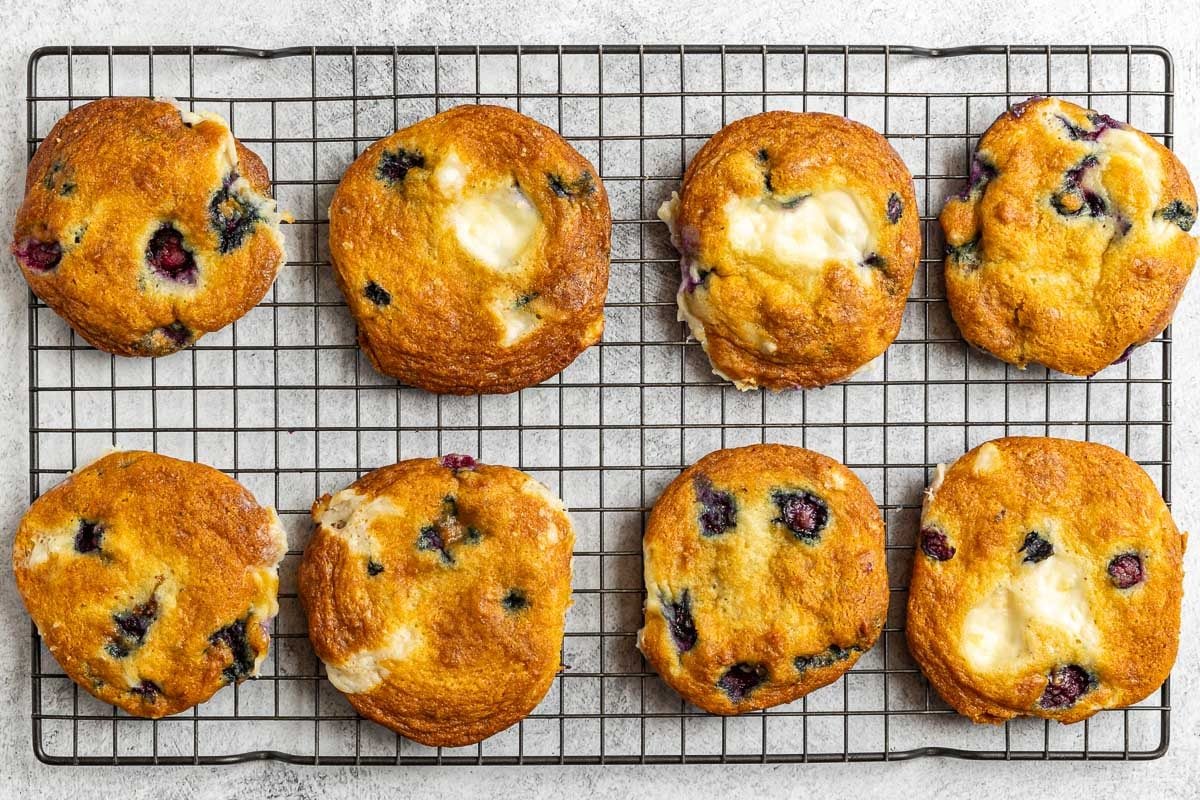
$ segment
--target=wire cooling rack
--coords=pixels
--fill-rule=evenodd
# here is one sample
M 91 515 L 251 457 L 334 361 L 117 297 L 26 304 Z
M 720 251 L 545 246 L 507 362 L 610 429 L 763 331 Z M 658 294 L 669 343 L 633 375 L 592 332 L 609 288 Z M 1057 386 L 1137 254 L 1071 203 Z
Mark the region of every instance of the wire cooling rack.
M 973 143 L 999 111 L 1031 94 L 1057 94 L 1129 121 L 1171 145 L 1173 88 L 1170 55 L 1160 48 L 987 46 L 938 51 L 907 47 L 590 46 L 586 47 L 308 47 L 269 51 L 219 47 L 48 47 L 29 59 L 28 153 L 70 107 L 110 94 L 168 96 L 227 117 L 237 135 L 270 165 L 276 199 L 297 218 L 285 230 L 291 259 L 265 301 L 238 323 L 179 354 L 156 360 L 114 358 L 90 349 L 34 297 L 29 312 L 31 491 L 33 498 L 103 447 L 146 448 L 223 468 L 279 509 L 291 547 L 281 570 L 280 614 L 262 676 L 181 715 L 157 721 L 135 719 L 79 692 L 32 633 L 32 731 L 36 756 L 55 764 L 214 764 L 266 758 L 309 764 L 484 764 L 865 761 L 936 755 L 994 759 L 1148 759 L 1164 754 L 1169 736 L 1169 685 L 1137 707 L 1104 712 L 1074 727 L 1023 718 L 999 727 L 973 725 L 952 713 L 928 687 L 907 652 L 903 632 L 907 582 L 923 489 L 934 467 L 999 434 L 1055 435 L 1106 442 L 1137 459 L 1170 499 L 1170 332 L 1090 380 L 1010 367 L 970 350 L 959 338 L 944 301 L 937 210 L 965 178 Z M 507 104 L 556 128 L 596 165 L 610 193 L 614 217 L 612 273 L 604 339 L 560 375 L 536 387 L 505 397 L 435 397 L 378 376 L 354 345 L 354 328 L 330 274 L 326 242 L 328 201 L 345 166 L 372 140 L 457 103 Z M 528 470 L 563 495 L 576 525 L 575 576 L 561 671 L 545 701 L 524 722 L 474 747 L 434 750 L 414 744 L 359 718 L 327 681 L 306 640 L 295 588 L 295 569 L 311 528 L 307 512 L 312 499 L 396 459 L 458 451 Z M 807 393 L 740 393 L 710 373 L 705 356 L 674 317 L 677 260 L 654 210 L 677 187 L 686 162 L 712 133 L 737 117 L 773 108 L 832 111 L 883 131 L 914 174 L 926 244 L 899 338 L 883 358 L 845 384 Z M 736 718 L 711 717 L 685 705 L 649 671 L 634 647 L 642 603 L 640 528 L 660 489 L 684 467 L 712 449 L 762 441 L 799 443 L 847 462 L 871 488 L 887 519 L 891 609 L 881 640 L 843 679 L 792 704 Z

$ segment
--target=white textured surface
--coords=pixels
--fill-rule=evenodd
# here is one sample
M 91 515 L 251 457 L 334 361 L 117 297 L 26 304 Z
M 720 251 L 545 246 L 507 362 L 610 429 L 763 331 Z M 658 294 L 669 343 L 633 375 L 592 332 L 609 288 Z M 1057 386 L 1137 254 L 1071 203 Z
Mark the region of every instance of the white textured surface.
M 1200 22 L 1180 2 L 1047 4 L 1033 0 L 980 4 L 945 0 L 925 19 L 898 2 L 740 3 L 734 13 L 727 3 L 633 3 L 618 11 L 618 3 L 406 3 L 339 0 L 286 4 L 211 1 L 188 6 L 149 2 L 127 3 L 118 11 L 102 0 L 4 4 L 0 23 L 7 36 L 0 54 L 0 138 L 8 144 L 0 150 L 0 212 L 5 237 L 22 187 L 25 152 L 24 67 L 30 51 L 43 43 L 227 43 L 254 46 L 349 43 L 656 42 L 902 43 L 947 46 L 978 43 L 1150 43 L 1170 47 L 1176 61 L 1176 148 L 1187 165 L 1200 170 L 1197 116 Z M 135 798 L 139 797 L 368 797 L 388 793 L 426 797 L 492 794 L 509 798 L 587 794 L 842 797 L 877 789 L 893 796 L 1193 797 L 1200 782 L 1200 727 L 1196 598 L 1200 596 L 1196 548 L 1188 555 L 1188 591 L 1181 650 L 1174 685 L 1173 743 L 1167 758 L 1144 764 L 984 764 L 929 759 L 900 764 L 749 767 L 591 768 L 301 768 L 275 764 L 173 769 L 49 768 L 35 762 L 29 742 L 28 626 L 7 568 L 0 570 L 0 625 L 9 643 L 0 652 L 0 796 Z M 11 532 L 27 498 L 26 290 L 13 265 L 0 268 L 0 345 L 9 356 L 0 363 L 0 495 L 4 498 L 3 529 Z M 1200 529 L 1200 428 L 1196 421 L 1200 349 L 1195 344 L 1200 311 L 1193 286 L 1176 317 L 1173 496 L 1181 528 Z

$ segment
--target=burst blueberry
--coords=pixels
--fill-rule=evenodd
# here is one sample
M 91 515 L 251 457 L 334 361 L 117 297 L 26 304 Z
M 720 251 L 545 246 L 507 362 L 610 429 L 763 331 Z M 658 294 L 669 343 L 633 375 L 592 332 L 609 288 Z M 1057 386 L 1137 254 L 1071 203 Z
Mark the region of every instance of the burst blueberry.
M 240 178 L 236 172 L 231 172 L 222 183 L 222 187 L 214 193 L 209 205 L 210 224 L 217 233 L 220 253 L 226 254 L 241 246 L 260 218 L 257 207 L 232 190 L 233 185 Z
M 1038 704 L 1042 709 L 1055 710 L 1069 708 L 1095 686 L 1096 681 L 1083 667 L 1073 664 L 1055 667 L 1049 674 L 1047 684 Z
M 143 644 L 150 628 L 158 617 L 159 609 L 156 597 L 152 594 L 146 601 L 127 611 L 114 614 L 112 618 L 116 628 L 116 633 L 106 647 L 107 652 L 115 658 L 124 658 Z
M 369 281 L 366 285 L 363 292 L 364 296 L 370 301 L 377 306 L 383 307 L 389 305 L 391 301 L 391 295 L 384 288 L 374 281 Z
M 12 253 L 23 267 L 31 272 L 40 274 L 51 271 L 61 262 L 62 250 L 57 241 L 44 241 L 31 237 L 27 237 L 12 245 Z
M 548 184 L 555 195 L 565 198 L 583 197 L 592 194 L 595 190 L 595 185 L 591 173 L 585 172 L 576 179 L 572 181 L 564 179 L 559 175 L 552 173 L 547 173 Z
M 141 698 L 145 702 L 152 703 L 156 701 L 158 697 L 162 695 L 162 688 L 156 683 L 149 680 L 143 680 L 129 689 L 130 693 Z
M 920 547 L 926 556 L 938 561 L 946 561 L 952 558 L 956 552 L 956 548 L 951 546 L 945 533 L 934 528 L 923 528 L 920 532 Z
M 177 321 L 157 329 L 158 332 L 176 346 L 182 347 L 188 344 L 191 340 L 193 335 L 190 329 L 180 322 Z
M 730 492 L 716 489 L 706 475 L 697 475 L 693 482 L 696 498 L 701 507 L 698 519 L 702 535 L 709 537 L 717 536 L 736 526 L 737 508 L 736 500 Z
M 74 548 L 79 553 L 91 553 L 99 550 L 105 529 L 103 525 L 97 521 L 81 520 L 77 529 L 74 539 Z
M 172 281 L 194 286 L 197 276 L 197 266 L 192 254 L 185 245 L 182 233 L 170 225 L 163 225 L 152 236 L 145 252 L 145 259 L 153 271 L 159 276 Z
M 828 523 L 829 517 L 828 507 L 823 500 L 810 492 L 777 490 L 772 493 L 772 499 L 779 511 L 779 515 L 771 521 L 786 527 L 798 539 L 810 544 L 819 540 L 821 533 Z
M 861 652 L 861 648 L 857 645 L 851 645 L 848 649 L 836 644 L 832 644 L 825 650 L 809 656 L 797 656 L 794 660 L 794 665 L 798 672 L 803 672 L 814 669 L 826 668 L 849 658 L 856 652 Z
M 741 702 L 755 689 L 767 680 L 768 672 L 765 665 L 741 662 L 733 665 L 722 675 L 717 684 L 734 703 Z
M 897 193 L 891 193 L 888 199 L 886 212 L 889 222 L 894 224 L 898 222 L 903 213 L 903 203 L 900 197 Z
M 1128 589 L 1142 582 L 1145 578 L 1144 568 L 1141 558 L 1137 553 L 1130 552 L 1118 555 L 1109 562 L 1107 571 L 1113 584 L 1120 589 Z
M 973 157 L 968 177 L 967 184 L 957 197 L 962 200 L 967 200 L 974 194 L 985 189 L 987 184 L 998 175 L 998 170 L 987 158 L 977 152 Z
M 384 567 L 381 563 L 369 558 L 366 569 L 369 576 L 373 577 L 384 572 Z
M 425 157 L 419 152 L 399 148 L 394 151 L 384 151 L 381 155 L 376 174 L 379 179 L 391 184 L 395 184 L 403 181 L 409 171 L 415 168 L 423 168 L 425 164 Z
M 1187 232 L 1193 227 L 1196 217 L 1196 210 L 1182 200 L 1175 200 L 1156 212 L 1157 216 L 1163 219 L 1174 223 L 1182 230 Z
M 876 269 L 883 269 L 887 265 L 887 260 L 877 252 L 871 252 L 864 257 L 860 264 L 861 266 Z
M 681 654 L 690 650 L 695 646 L 698 637 L 691 611 L 691 601 L 689 589 L 684 589 L 680 595 L 678 601 L 672 601 L 663 596 L 659 596 L 663 615 L 669 631 L 677 649 Z
M 516 588 L 512 588 L 506 593 L 501 602 L 505 610 L 510 613 L 515 613 L 524 610 L 530 606 L 530 601 L 524 592 Z
M 1053 545 L 1036 531 L 1030 531 L 1026 536 L 1022 545 L 1017 551 L 1024 554 L 1023 563 L 1038 563 L 1050 557 L 1054 552 Z
M 977 268 L 981 263 L 981 257 L 978 238 L 959 245 L 947 245 L 947 257 L 959 265 L 971 269 Z
M 255 665 L 255 653 L 248 640 L 246 628 L 247 620 L 242 619 L 231 623 L 215 632 L 209 639 L 210 644 L 223 646 L 229 650 L 231 657 L 231 663 L 222 671 L 222 675 L 228 684 L 239 681 L 252 673 Z
M 459 454 L 446 454 L 441 457 L 440 461 L 440 465 L 444 468 L 450 469 L 454 471 L 465 470 L 472 470 L 476 469 L 478 465 L 475 459 L 469 455 Z

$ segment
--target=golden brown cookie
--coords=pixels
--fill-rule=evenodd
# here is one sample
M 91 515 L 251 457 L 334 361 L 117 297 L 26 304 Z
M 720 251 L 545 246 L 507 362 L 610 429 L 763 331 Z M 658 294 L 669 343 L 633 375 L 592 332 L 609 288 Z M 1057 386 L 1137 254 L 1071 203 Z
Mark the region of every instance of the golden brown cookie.
M 903 311 L 919 259 L 920 227 L 912 177 L 900 158 L 883 137 L 864 125 L 830 114 L 771 111 L 735 121 L 714 135 L 689 163 L 680 193 L 661 207 L 658 215 L 671 227 L 673 243 L 681 255 L 682 282 L 677 295 L 679 314 L 710 358 L 714 371 L 741 389 L 816 387 L 843 380 L 884 352 L 899 332 Z
M 644 535 L 645 624 L 638 636 L 638 647 L 661 677 L 689 702 L 711 713 L 736 714 L 789 702 L 838 679 L 874 644 L 884 624 L 889 597 L 882 520 L 870 492 L 849 469 L 828 457 L 797 447 L 764 444 L 712 452 L 684 471 L 664 491 L 652 510 Z
M 521 114 L 502 107 L 465 105 L 453 108 L 375 142 L 347 169 L 330 208 L 330 248 L 337 278 L 358 326 L 360 345 L 379 371 L 432 392 L 459 394 L 512 392 L 538 383 L 562 370 L 601 336 L 609 267 L 610 212 L 605 190 L 592 166 L 554 131 Z
M 301 599 L 308 616 L 309 637 L 332 682 L 361 714 L 413 740 L 431 746 L 459 746 L 477 742 L 521 720 L 541 701 L 559 670 L 566 612 L 571 596 L 572 525 L 559 499 L 527 474 L 508 467 L 480 465 L 468 456 L 447 455 L 440 459 L 414 459 L 372 471 L 337 494 L 324 496 L 312 506 L 318 529 L 305 552 L 299 575 Z
M 224 120 L 214 114 L 187 112 L 168 102 L 124 97 L 98 99 L 71 111 L 54 126 L 29 164 L 24 201 L 17 215 L 12 250 L 33 292 L 67 321 L 88 343 L 107 352 L 128 356 L 165 356 L 242 317 L 264 297 L 284 261 L 283 242 L 264 164 L 234 138 Z
M 966 188 L 947 202 L 940 216 L 946 239 L 945 284 L 952 313 L 967 341 L 1020 368 L 1035 362 L 1064 373 L 1088 376 L 1127 357 L 1132 349 L 1153 339 L 1169 322 L 1197 258 L 1197 243 L 1190 233 L 1196 214 L 1196 194 L 1187 172 L 1174 154 L 1149 136 L 1127 124 L 1056 98 L 1036 97 L 1014 106 L 997 119 L 979 141 Z
M 1136 463 L 1107 445 L 1051 438 L 1009 437 L 985 443 L 958 459 L 944 474 L 940 467 L 926 498 L 908 605 L 907 634 L 911 651 L 934 688 L 954 709 L 975 721 L 998 723 L 1019 715 L 1033 715 L 1068 723 L 1084 719 L 1102 709 L 1134 704 L 1161 686 L 1171 669 L 1178 645 L 1185 536 L 1179 533 L 1155 485 Z
M 182 711 L 208 699 L 220 688 L 255 675 L 268 650 L 270 620 L 277 614 L 277 566 L 287 551 L 286 537 L 273 509 L 260 507 L 245 487 L 209 466 L 139 451 L 117 451 L 81 469 L 36 500 L 19 523 L 12 553 L 17 588 L 47 647 L 69 677 L 94 696 L 133 715 L 156 718 Z

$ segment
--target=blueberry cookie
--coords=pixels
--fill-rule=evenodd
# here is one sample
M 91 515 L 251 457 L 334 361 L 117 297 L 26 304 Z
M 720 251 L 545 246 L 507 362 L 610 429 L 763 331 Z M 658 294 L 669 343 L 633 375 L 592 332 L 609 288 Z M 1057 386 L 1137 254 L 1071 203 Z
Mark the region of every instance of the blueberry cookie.
M 1175 155 L 1148 135 L 1110 117 L 1056 98 L 1036 97 L 1016 105 L 1000 116 L 980 139 L 971 167 L 968 185 L 946 203 L 940 217 L 946 240 L 945 283 L 951 311 L 966 340 L 1018 368 L 1036 362 L 1063 373 L 1088 376 L 1127 357 L 1132 349 L 1153 339 L 1169 323 L 1197 257 L 1197 241 L 1189 234 L 1196 216 L 1196 195 L 1189 176 Z
M 307 613 L 310 639 L 334 686 L 344 693 L 359 713 L 415 741 L 435 747 L 473 744 L 520 721 L 541 701 L 560 668 L 565 616 L 571 597 L 572 526 L 560 500 L 530 476 L 509 467 L 480 465 L 468 456 L 447 455 L 440 459 L 407 460 L 369 473 L 345 489 L 316 501 L 312 512 L 318 528 L 305 553 L 299 574 L 301 599 Z
M 277 612 L 277 566 L 287 550 L 285 535 L 273 509 L 261 507 L 244 487 L 212 467 L 145 452 L 114 452 L 81 469 L 36 500 L 20 522 L 14 542 L 13 563 L 17 586 L 43 641 L 68 676 L 89 693 L 136 716 L 157 718 L 185 710 L 208 699 L 220 688 L 255 675 L 269 648 L 268 625 Z
M 330 212 L 330 248 L 337 278 L 358 326 L 360 346 L 380 372 L 433 392 L 457 394 L 506 393 L 539 383 L 562 370 L 602 335 L 604 297 L 607 289 L 611 219 L 605 190 L 592 166 L 554 131 L 519 113 L 502 107 L 469 105 L 453 108 L 375 142 L 349 167 L 334 196 Z
M 12 251 L 33 292 L 94 347 L 123 356 L 161 356 L 175 352 L 240 318 L 264 297 L 285 259 L 275 202 L 267 196 L 269 181 L 264 163 L 235 139 L 224 121 L 214 114 L 187 112 L 168 102 L 125 97 L 100 99 L 72 110 L 52 128 L 28 167 L 25 198 L 16 218 Z
M 1099 444 L 1050 438 L 1009 437 L 982 444 L 938 474 L 926 497 L 910 589 L 907 630 L 910 649 L 934 688 L 953 708 L 977 722 L 999 723 L 1022 714 L 1069 722 L 1085 719 L 1102 709 L 1128 705 L 1146 697 L 1164 682 L 1175 658 L 1179 636 L 1183 556 L 1185 544 L 1153 482 L 1137 464 L 1119 452 Z
M 679 314 L 709 356 L 715 373 L 732 381 L 739 389 L 817 387 L 847 378 L 884 351 L 896 337 L 919 257 L 920 227 L 911 174 L 883 136 L 854 121 L 828 114 L 773 111 L 738 120 L 715 134 L 689 163 L 680 192 L 658 210 L 681 257 L 682 280 L 677 296 Z
M 672 481 L 654 506 L 644 534 L 645 622 L 638 636 L 638 647 L 661 677 L 690 703 L 715 714 L 737 714 L 789 702 L 838 679 L 875 643 L 884 623 L 888 602 L 883 522 L 870 492 L 849 469 L 828 457 L 800 448 L 780 445 L 757 445 L 711 452 Z

